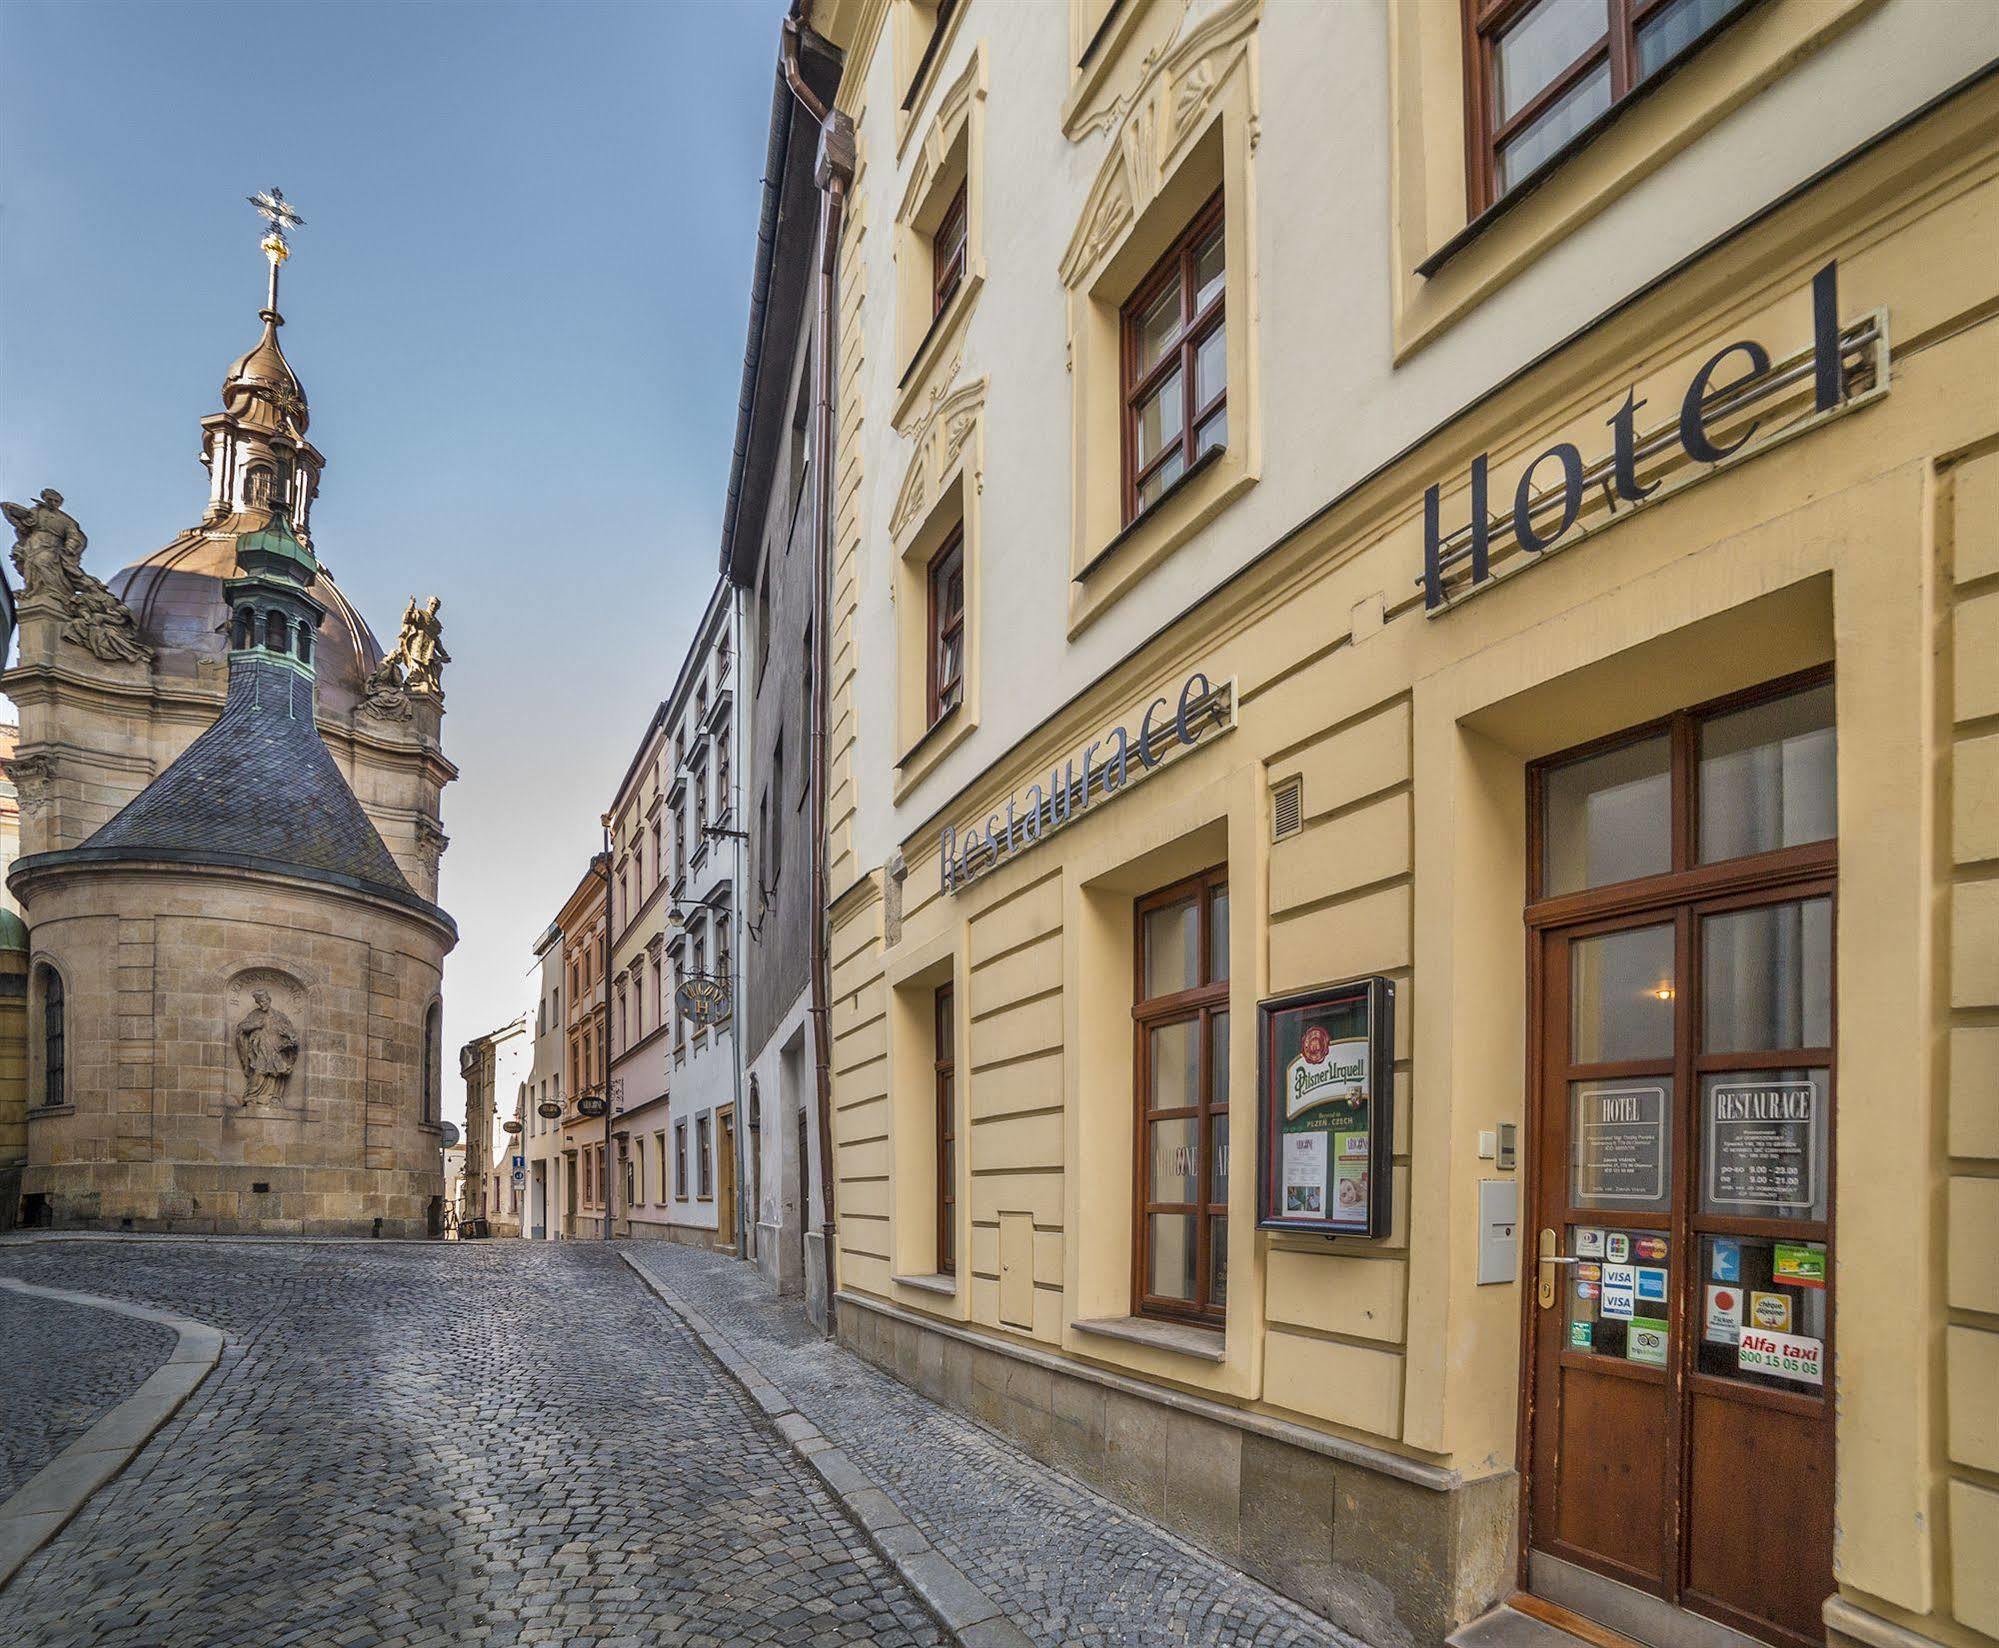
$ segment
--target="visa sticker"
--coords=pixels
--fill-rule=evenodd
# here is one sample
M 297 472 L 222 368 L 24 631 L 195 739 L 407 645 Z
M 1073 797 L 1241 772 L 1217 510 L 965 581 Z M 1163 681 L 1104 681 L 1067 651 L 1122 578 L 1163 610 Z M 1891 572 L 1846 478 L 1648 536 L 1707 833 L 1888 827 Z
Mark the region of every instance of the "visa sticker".
M 1712 1241 L 1711 1258 L 1713 1279 L 1718 1282 L 1739 1283 L 1741 1279 L 1740 1266 L 1740 1242 L 1732 1238 L 1717 1238 Z
M 1629 1235 L 1622 1232 L 1610 1232 L 1605 1236 L 1604 1257 L 1614 1263 L 1624 1263 L 1629 1261 L 1631 1255 Z
M 1605 1265 L 1602 1272 L 1600 1313 L 1604 1318 L 1630 1320 L 1635 1316 L 1635 1275 L 1631 1266 Z
M 1663 1268 L 1641 1267 L 1635 1269 L 1636 1296 L 1640 1301 L 1661 1302 L 1667 1298 L 1667 1273 Z

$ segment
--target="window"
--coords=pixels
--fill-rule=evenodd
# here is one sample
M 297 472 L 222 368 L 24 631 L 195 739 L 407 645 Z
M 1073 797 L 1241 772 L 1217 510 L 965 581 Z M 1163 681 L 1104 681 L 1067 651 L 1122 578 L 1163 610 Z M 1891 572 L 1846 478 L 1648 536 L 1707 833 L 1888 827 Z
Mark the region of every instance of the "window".
M 424 1022 L 421 1076 L 422 1086 L 422 1117 L 425 1122 L 434 1123 L 441 1118 L 441 1004 L 433 1002 L 427 1010 Z
M 698 1197 L 704 1200 L 712 1198 L 712 1169 L 710 1127 L 710 1117 L 704 1114 L 696 1119 L 696 1135 L 698 1186 Z
M 1229 1100 L 1229 899 L 1225 868 L 1218 868 L 1139 900 L 1136 910 L 1136 1116 L 1140 1198 L 1136 1209 L 1134 1313 L 1221 1323 L 1226 1305 Z
M 684 879 L 686 871 L 686 831 L 683 820 L 676 815 L 676 826 L 673 855 L 674 869 L 674 877 L 676 885 Z
M 813 694 L 815 685 L 812 622 L 808 619 L 805 625 L 802 638 L 801 696 L 800 703 L 801 725 L 809 731 L 814 726 L 813 709 Z M 810 771 L 809 762 L 800 762 L 801 786 L 798 802 L 802 805 L 806 797 L 805 777 Z
M 693 785 L 694 797 L 694 852 L 697 860 L 706 853 L 708 844 L 706 832 L 708 825 L 708 783 L 705 766 L 695 772 Z
M 52 967 L 45 964 L 40 968 L 44 1067 L 43 1102 L 44 1106 L 57 1106 L 65 1103 L 66 1083 L 66 1033 L 64 988 L 61 975 Z
M 932 239 L 933 317 L 941 313 L 962 284 L 966 265 L 968 213 L 967 183 L 961 181 L 942 217 Z
M 631 1041 L 631 1029 L 629 1017 L 627 994 L 624 986 L 620 984 L 617 994 L 618 1022 L 618 1041 L 621 1049 L 629 1048 Z
M 955 528 L 931 560 L 928 575 L 927 721 L 932 726 L 961 702 L 963 686 L 964 574 L 964 535 L 961 527 Z
M 781 871 L 783 831 L 784 757 L 783 735 L 780 731 L 773 748 L 771 794 L 777 801 L 765 829 L 764 849 L 767 873 L 765 878 L 768 891 L 776 889 Z
M 678 1199 L 687 1200 L 688 1192 L 687 1126 L 685 1121 L 675 1123 L 675 1192 Z
M 656 887 L 664 875 L 663 838 L 661 821 L 655 818 L 651 824 L 651 853 L 653 877 L 653 882 Z
M 1227 444 L 1224 222 L 1222 195 L 1216 194 L 1123 307 L 1125 521 L 1133 521 L 1208 451 Z
M 654 1133 L 654 1159 L 656 1164 L 658 1184 L 657 1200 L 662 1204 L 666 1203 L 670 1196 L 667 1161 L 666 1136 L 664 1130 Z
M 265 631 L 265 645 L 268 650 L 281 654 L 288 652 L 289 625 L 284 614 L 275 609 L 267 613 Z
M 1599 119 L 1743 8 L 1747 0 L 1465 0 L 1469 37 L 1467 44 L 1468 118 L 1473 134 L 1470 210 L 1477 214 L 1517 187 Z
M 677 1054 L 684 1052 L 687 1026 L 684 1011 L 680 1009 L 681 993 L 680 987 L 683 979 L 682 954 L 677 948 L 673 957 L 673 986 L 676 1009 L 674 1016 L 674 1046 Z
M 771 615 L 770 569 L 767 561 L 759 580 L 756 598 L 756 627 L 757 669 L 759 682 L 768 663 L 770 651 Z
M 715 803 L 718 819 L 729 820 L 733 810 L 731 787 L 731 725 L 728 718 L 724 718 L 715 733 Z
M 936 1272 L 945 1275 L 955 1275 L 955 1045 L 953 991 L 947 984 L 936 991 L 934 1011 L 936 1158 Z
M 716 975 L 725 981 L 733 981 L 732 930 L 732 908 L 725 903 L 719 906 L 713 925 L 714 937 L 714 970 Z

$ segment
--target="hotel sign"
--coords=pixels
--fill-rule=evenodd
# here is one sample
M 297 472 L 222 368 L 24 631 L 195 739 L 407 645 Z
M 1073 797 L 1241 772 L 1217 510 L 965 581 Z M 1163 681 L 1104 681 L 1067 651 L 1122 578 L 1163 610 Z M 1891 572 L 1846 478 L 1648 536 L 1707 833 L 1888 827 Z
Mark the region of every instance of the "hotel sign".
M 1631 390 L 1607 421 L 1611 451 L 1587 463 L 1575 442 L 1559 441 L 1535 457 L 1519 474 L 1509 503 L 1499 514 L 1492 513 L 1488 454 L 1481 453 L 1470 463 L 1467 524 L 1448 531 L 1443 526 L 1440 486 L 1429 486 L 1424 499 L 1424 570 L 1417 582 L 1432 618 L 1543 558 L 1732 465 L 1881 397 L 1890 385 L 1886 310 L 1876 310 L 1842 327 L 1838 320 L 1837 261 L 1826 264 L 1812 281 L 1813 341 L 1808 348 L 1776 361 L 1762 343 L 1747 338 L 1729 342 L 1711 355 L 1688 382 L 1675 417 L 1641 431 L 1637 418 L 1648 403 Z M 1516 548 L 1520 553 L 1504 565 L 1495 565 Z
M 961 829 L 946 825 L 939 838 L 941 892 L 952 895 L 1069 825 L 1089 808 L 1123 792 L 1161 766 L 1176 753 L 1232 729 L 1236 723 L 1234 681 L 1217 684 L 1197 670 L 1188 676 L 1174 699 L 1161 694 L 1147 706 L 1134 729 L 1119 725 L 1050 772 L 1046 785 L 1034 782 L 1021 796 L 1008 798 L 1005 808 Z

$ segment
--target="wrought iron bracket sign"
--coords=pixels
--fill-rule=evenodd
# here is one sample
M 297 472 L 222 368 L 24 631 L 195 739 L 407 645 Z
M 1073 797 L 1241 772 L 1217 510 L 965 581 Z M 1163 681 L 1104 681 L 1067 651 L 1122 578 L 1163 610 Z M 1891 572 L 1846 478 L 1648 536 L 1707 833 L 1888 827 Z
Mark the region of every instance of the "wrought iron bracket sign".
M 592 1093 L 579 1096 L 575 1102 L 579 1116 L 591 1119 L 601 1118 L 607 1114 L 609 1109 L 609 1101 L 604 1095 Z
M 558 1100 L 546 1099 L 539 1102 L 537 1106 L 537 1113 L 545 1119 L 557 1119 L 563 1114 L 563 1106 Z
M 1262 1002 L 1259 1007 L 1259 1229 L 1379 1238 L 1388 1235 L 1392 1215 L 1394 982 L 1379 975 Z
M 1049 773 L 1047 784 L 1031 783 L 1022 797 L 1009 797 L 1004 809 L 962 829 L 946 826 L 939 835 L 940 887 L 945 894 L 955 893 L 1074 822 L 1085 810 L 1123 792 L 1166 763 L 1176 753 L 1236 726 L 1236 695 L 1234 679 L 1216 684 L 1204 672 L 1194 671 L 1184 681 L 1175 700 L 1160 694 L 1143 710 L 1135 731 L 1121 724 Z
M 1837 261 L 1827 263 L 1811 282 L 1813 342 L 1780 360 L 1754 339 L 1738 339 L 1721 347 L 1692 375 L 1674 417 L 1641 431 L 1637 414 L 1648 404 L 1631 389 L 1608 421 L 1612 451 L 1587 465 L 1577 444 L 1559 441 L 1528 462 L 1517 477 L 1509 509 L 1492 513 L 1488 454 L 1473 458 L 1468 477 L 1467 525 L 1445 530 L 1440 485 L 1430 485 L 1424 497 L 1424 569 L 1419 579 L 1427 615 L 1434 618 L 1526 568 L 1735 464 L 1879 399 L 1889 389 L 1890 353 L 1886 310 L 1872 311 L 1842 326 L 1838 317 Z
M 711 1026 L 729 1017 L 732 1009 L 732 987 L 729 978 L 714 975 L 692 974 L 682 979 L 675 991 L 676 1007 L 683 1017 L 696 1026 Z

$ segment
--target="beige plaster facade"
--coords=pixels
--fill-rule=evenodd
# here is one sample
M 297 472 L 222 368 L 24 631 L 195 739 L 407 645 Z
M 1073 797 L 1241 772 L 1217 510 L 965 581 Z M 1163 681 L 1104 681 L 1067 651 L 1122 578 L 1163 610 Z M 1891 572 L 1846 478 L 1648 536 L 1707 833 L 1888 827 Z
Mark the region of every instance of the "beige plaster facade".
M 860 162 L 841 240 L 830 833 L 840 1334 L 859 1350 L 1378 1644 L 1436 1643 L 1512 1595 L 1549 1590 L 1531 1509 L 1535 1293 L 1534 976 L 1527 957 L 1530 768 L 1545 757 L 1804 670 L 1831 668 L 1837 736 L 1834 1184 L 1831 1547 L 1803 1553 L 1831 1575 L 1808 1624 L 1758 1627 L 1768 1639 L 1972 1646 L 1999 1636 L 1999 1354 L 1994 1031 L 1999 989 L 1993 737 L 1999 684 L 1999 145 L 1992 14 L 1908 4 L 1756 6 L 1487 225 L 1468 226 L 1459 8 L 1406 0 L 1383 8 L 1074 1 L 1066 83 L 1035 24 L 984 0 L 953 7 L 934 51 L 914 0 L 814 8 L 847 57 L 839 105 L 856 123 Z M 1226 1178 L 1226 1306 L 1212 1326 L 1156 1322 L 1134 1306 L 1133 906 L 1147 892 L 1225 865 L 1235 1171 Z M 1484 453 L 1502 521 L 1523 473 L 1562 441 L 1595 460 L 1628 393 L 1665 432 L 1700 367 L 1737 339 L 1809 362 L 1814 278 L 1832 265 L 1841 326 L 1885 316 L 1885 359 L 1856 344 L 1838 409 L 1812 417 L 1808 382 L 1759 414 L 1796 434 L 1723 463 L 1656 455 L 1659 495 L 1633 510 L 1603 485 L 1553 554 L 1495 550 L 1491 586 L 1425 605 L 1426 492 L 1447 530 L 1470 520 L 1469 474 Z M 1394 984 L 1392 1222 L 1376 1239 L 1258 1229 L 1258 1004 L 1366 975 Z M 1118 515 L 1117 306 L 1216 188 L 1226 206 L 1228 450 L 1128 526 Z M 1229 724 L 1027 844 L 1003 821 L 1050 776 L 1198 673 L 1228 688 Z M 966 546 L 967 689 L 954 717 L 921 726 L 922 567 L 955 528 Z M 969 179 L 969 278 L 929 326 L 906 324 L 934 189 Z M 956 1060 L 954 1195 L 939 1197 L 935 1003 L 949 985 Z M 1518 1185 L 1525 1209 L 1504 1274 L 1479 1277 L 1481 1181 Z M 1785 1527 L 1801 1487 L 1740 1469 L 1736 1508 L 1754 1530 Z M 1004 833 L 1008 850 L 952 888 L 940 864 L 944 834 Z M 955 1269 L 939 1272 L 939 1205 L 953 1208 Z M 1502 1126 L 1526 1140 L 1517 1168 L 1493 1159 Z

